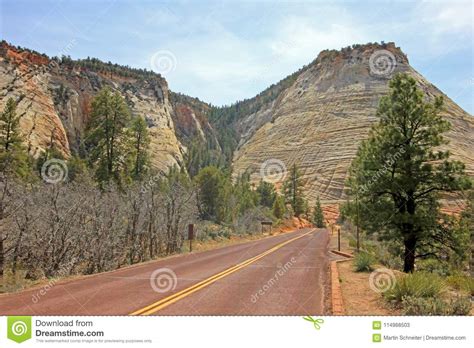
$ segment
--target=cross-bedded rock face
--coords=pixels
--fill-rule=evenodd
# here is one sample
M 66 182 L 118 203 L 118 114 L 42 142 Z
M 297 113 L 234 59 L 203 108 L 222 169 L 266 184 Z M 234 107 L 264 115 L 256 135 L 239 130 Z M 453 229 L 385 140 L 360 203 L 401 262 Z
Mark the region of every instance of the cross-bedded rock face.
M 391 76 L 398 72 L 407 72 L 415 78 L 428 98 L 443 94 L 408 65 L 407 57 L 393 44 L 382 45 L 369 44 L 339 51 L 323 51 L 317 59 L 302 71 L 292 85 L 281 93 L 279 97 L 272 103 L 243 119 L 240 124 L 249 126 L 242 132 L 245 136 L 234 156 L 233 167 L 235 175 L 249 169 L 252 173 L 252 178 L 256 183 L 265 171 L 269 174 L 268 178 L 280 185 L 286 174 L 285 169 L 289 170 L 296 163 L 301 170 L 307 197 L 312 204 L 318 195 L 325 204 L 341 202 L 344 198 L 344 184 L 350 164 L 361 141 L 366 138 L 372 125 L 377 122 L 376 111 L 379 99 L 388 92 L 388 83 Z M 473 118 L 445 96 L 445 116 L 452 124 L 452 129 L 447 135 L 453 157 L 466 163 L 468 173 L 474 176 L 474 125 Z M 386 54 L 385 61 L 376 63 L 379 54 Z M 273 176 L 269 167 L 273 162 L 275 172 Z M 255 125 L 260 125 L 259 129 L 251 128 Z
M 108 86 L 122 94 L 130 108 L 133 117 L 140 115 L 145 118 L 149 128 L 151 143 L 152 163 L 157 169 L 165 171 L 169 166 L 182 165 L 185 148 L 176 135 L 173 117 L 175 111 L 169 99 L 168 87 L 165 79 L 157 75 L 147 79 L 129 77 L 61 64 L 44 56 L 18 49 L 3 42 L 0 48 L 0 110 L 4 107 L 8 98 L 12 97 L 18 101 L 18 113 L 22 115 L 21 128 L 27 140 L 30 154 L 37 156 L 53 142 L 56 148 L 66 157 L 79 148 L 84 139 L 84 132 L 90 113 L 92 99 L 103 86 Z M 195 118 L 195 123 L 183 127 L 193 127 L 202 132 L 199 120 Z M 182 110 L 177 110 L 178 116 Z

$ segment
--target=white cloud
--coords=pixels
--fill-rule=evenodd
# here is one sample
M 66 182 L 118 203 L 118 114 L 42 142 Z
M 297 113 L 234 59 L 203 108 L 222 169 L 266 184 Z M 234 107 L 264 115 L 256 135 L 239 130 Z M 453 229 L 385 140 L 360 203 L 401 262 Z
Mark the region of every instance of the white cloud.
M 471 0 L 463 1 L 456 0 L 452 1 L 423 1 L 417 8 L 415 12 L 415 18 L 419 17 L 425 25 L 429 25 L 432 30 L 437 34 L 452 33 L 461 33 L 472 34 L 473 28 L 473 4 Z
M 270 40 L 269 46 L 274 54 L 290 60 L 297 58 L 300 62 L 302 57 L 313 60 L 321 50 L 335 48 L 335 49 L 361 42 L 365 42 L 367 38 L 361 31 L 361 29 L 354 25 L 350 21 L 338 22 L 334 22 L 330 25 L 319 28 L 315 24 L 316 22 L 309 17 L 298 17 L 294 16 L 285 19 L 284 22 L 278 25 L 279 29 L 276 33 L 276 36 Z

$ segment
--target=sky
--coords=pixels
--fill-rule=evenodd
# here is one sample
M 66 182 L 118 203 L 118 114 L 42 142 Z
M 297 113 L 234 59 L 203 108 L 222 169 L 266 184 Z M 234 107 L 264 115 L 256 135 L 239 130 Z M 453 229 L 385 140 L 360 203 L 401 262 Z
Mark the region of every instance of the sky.
M 430 1 L 405 0 L 341 1 L 183 1 L 107 0 L 0 0 L 0 37 L 8 42 L 54 56 L 69 55 L 75 59 L 93 57 L 119 64 L 156 71 L 166 78 L 172 91 L 184 93 L 215 105 L 227 105 L 242 99 L 249 98 L 314 60 L 320 51 L 326 49 L 337 49 L 357 43 L 393 41 L 407 54 L 411 65 L 469 113 L 474 114 L 474 98 L 473 42 L 474 34 L 472 0 Z

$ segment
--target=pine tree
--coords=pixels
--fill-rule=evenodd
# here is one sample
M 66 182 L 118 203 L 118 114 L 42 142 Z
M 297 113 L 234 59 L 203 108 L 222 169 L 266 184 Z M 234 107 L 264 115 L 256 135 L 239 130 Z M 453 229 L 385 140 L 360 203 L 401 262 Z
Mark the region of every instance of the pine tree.
M 195 178 L 197 188 L 198 208 L 201 218 L 205 220 L 216 220 L 218 217 L 218 213 L 219 205 L 224 204 L 220 199 L 222 193 L 222 189 L 226 181 L 224 175 L 221 170 L 216 167 L 210 166 L 202 169 Z
M 313 223 L 317 226 L 315 227 L 321 228 L 325 227 L 323 210 L 322 209 L 319 196 L 318 195 L 316 202 L 313 212 Z
M 95 175 L 97 180 L 101 186 L 111 181 L 116 182 L 120 186 L 126 181 L 128 176 L 127 165 L 128 156 L 125 147 L 128 141 L 128 134 L 126 130 L 130 117 L 128 108 L 124 100 L 118 92 L 114 93 L 106 86 L 97 94 L 92 103 L 92 107 L 91 118 L 86 131 L 86 146 L 89 150 L 89 162 L 95 169 Z
M 130 129 L 131 133 L 131 143 L 132 148 L 131 159 L 133 163 L 132 167 L 132 171 L 131 175 L 134 180 L 139 180 L 143 178 L 147 171 L 149 163 L 149 156 L 148 151 L 150 139 L 149 140 L 147 125 L 145 121 L 142 117 L 136 117 L 133 121 Z
M 404 248 L 404 272 L 413 272 L 416 258 L 429 257 L 436 257 L 440 248 L 451 245 L 456 238 L 454 230 L 442 221 L 448 221 L 441 213 L 439 207 L 439 194 L 445 192 L 454 192 L 470 187 L 471 183 L 464 174 L 464 166 L 461 162 L 449 160 L 449 152 L 441 150 L 440 146 L 446 144 L 442 134 L 450 129 L 450 124 L 440 114 L 443 103 L 441 96 L 432 103 L 425 102 L 423 94 L 418 88 L 414 79 L 406 74 L 397 74 L 390 82 L 390 93 L 381 99 L 377 113 L 380 122 L 372 129 L 367 140 L 362 143 L 351 166 L 349 184 L 353 201 L 347 205 L 346 211 L 369 233 L 377 233 L 379 238 L 400 243 Z
M 290 172 L 289 178 L 284 182 L 283 187 L 283 193 L 285 197 L 286 202 L 290 204 L 294 212 L 295 216 L 299 216 L 304 213 L 305 210 L 303 192 L 303 185 L 300 178 L 301 175 L 295 163 Z
M 0 174 L 5 175 L 14 176 L 23 178 L 27 176 L 29 172 L 29 167 L 27 151 L 23 144 L 23 139 L 20 132 L 20 120 L 21 116 L 18 116 L 16 112 L 16 103 L 13 98 L 9 98 L 3 111 L 0 116 Z
M 284 198 L 280 196 L 277 196 L 274 201 L 272 209 L 273 214 L 276 218 L 281 219 L 282 219 L 286 211 L 285 206 Z
M 275 190 L 274 185 L 268 182 L 261 180 L 256 190 L 259 196 L 259 201 L 260 205 L 271 208 L 273 205 L 275 200 L 276 194 Z
M 23 140 L 20 131 L 20 117 L 16 113 L 16 103 L 12 98 L 8 98 L 4 111 L 0 114 L 0 223 L 8 216 L 8 210 L 10 191 L 10 182 L 12 178 L 25 178 L 29 173 L 29 165 L 27 153 L 23 144 Z M 3 275 L 4 253 L 3 243 L 5 239 L 3 229 L 0 227 L 0 279 Z
M 252 190 L 250 182 L 250 176 L 247 172 L 238 177 L 233 188 L 233 194 L 237 202 L 238 206 L 237 212 L 241 215 L 242 214 L 249 209 L 253 208 L 257 205 L 259 200 L 258 193 Z

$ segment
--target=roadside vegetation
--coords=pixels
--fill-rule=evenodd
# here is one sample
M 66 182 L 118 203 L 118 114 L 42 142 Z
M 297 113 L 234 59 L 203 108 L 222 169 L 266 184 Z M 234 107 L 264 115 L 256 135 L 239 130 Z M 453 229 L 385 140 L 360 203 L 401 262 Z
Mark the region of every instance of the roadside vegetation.
M 355 272 L 371 272 L 381 265 L 395 271 L 396 278 L 391 280 L 394 285 L 382 293 L 387 305 L 411 315 L 465 315 L 471 312 L 472 284 L 472 252 L 474 230 L 472 180 L 464 173 L 464 163 L 450 159 L 450 154 L 441 147 L 447 143 L 443 134 L 450 129 L 450 124 L 440 115 L 443 105 L 443 98 L 436 98 L 433 103 L 427 102 L 414 79 L 405 74 L 397 74 L 390 82 L 390 93 L 381 99 L 377 113 L 380 121 L 371 131 L 367 140 L 363 141 L 351 167 L 348 183 L 350 200 L 341 208 L 341 223 L 350 236 L 349 244 L 356 252 L 353 262 Z M 460 215 L 443 213 L 441 199 L 447 197 L 455 198 L 464 202 L 465 208 Z M 357 252 L 356 230 L 360 236 L 360 250 Z
M 213 161 L 211 157 L 194 158 L 199 152 L 197 148 L 191 149 L 186 162 L 181 169 L 174 167 L 165 172 L 158 172 L 152 167 L 149 149 L 150 138 L 145 120 L 140 115 L 132 116 L 124 99 L 110 88 L 104 87 L 92 101 L 90 116 L 79 151 L 66 159 L 52 133 L 46 150 L 37 158 L 31 157 L 20 129 L 20 116 L 16 111 L 16 101 L 10 98 L 0 116 L 0 277 L 3 282 L 2 291 L 15 291 L 27 284 L 40 279 L 101 272 L 186 251 L 187 225 L 193 223 L 197 225 L 197 242 L 224 240 L 260 232 L 262 221 L 271 221 L 275 226 L 295 216 L 309 218 L 311 213 L 302 191 L 298 168 L 294 166 L 282 191 L 278 193 L 273 184 L 263 180 L 254 186 L 246 173 L 232 180 L 230 168 L 222 161 Z

